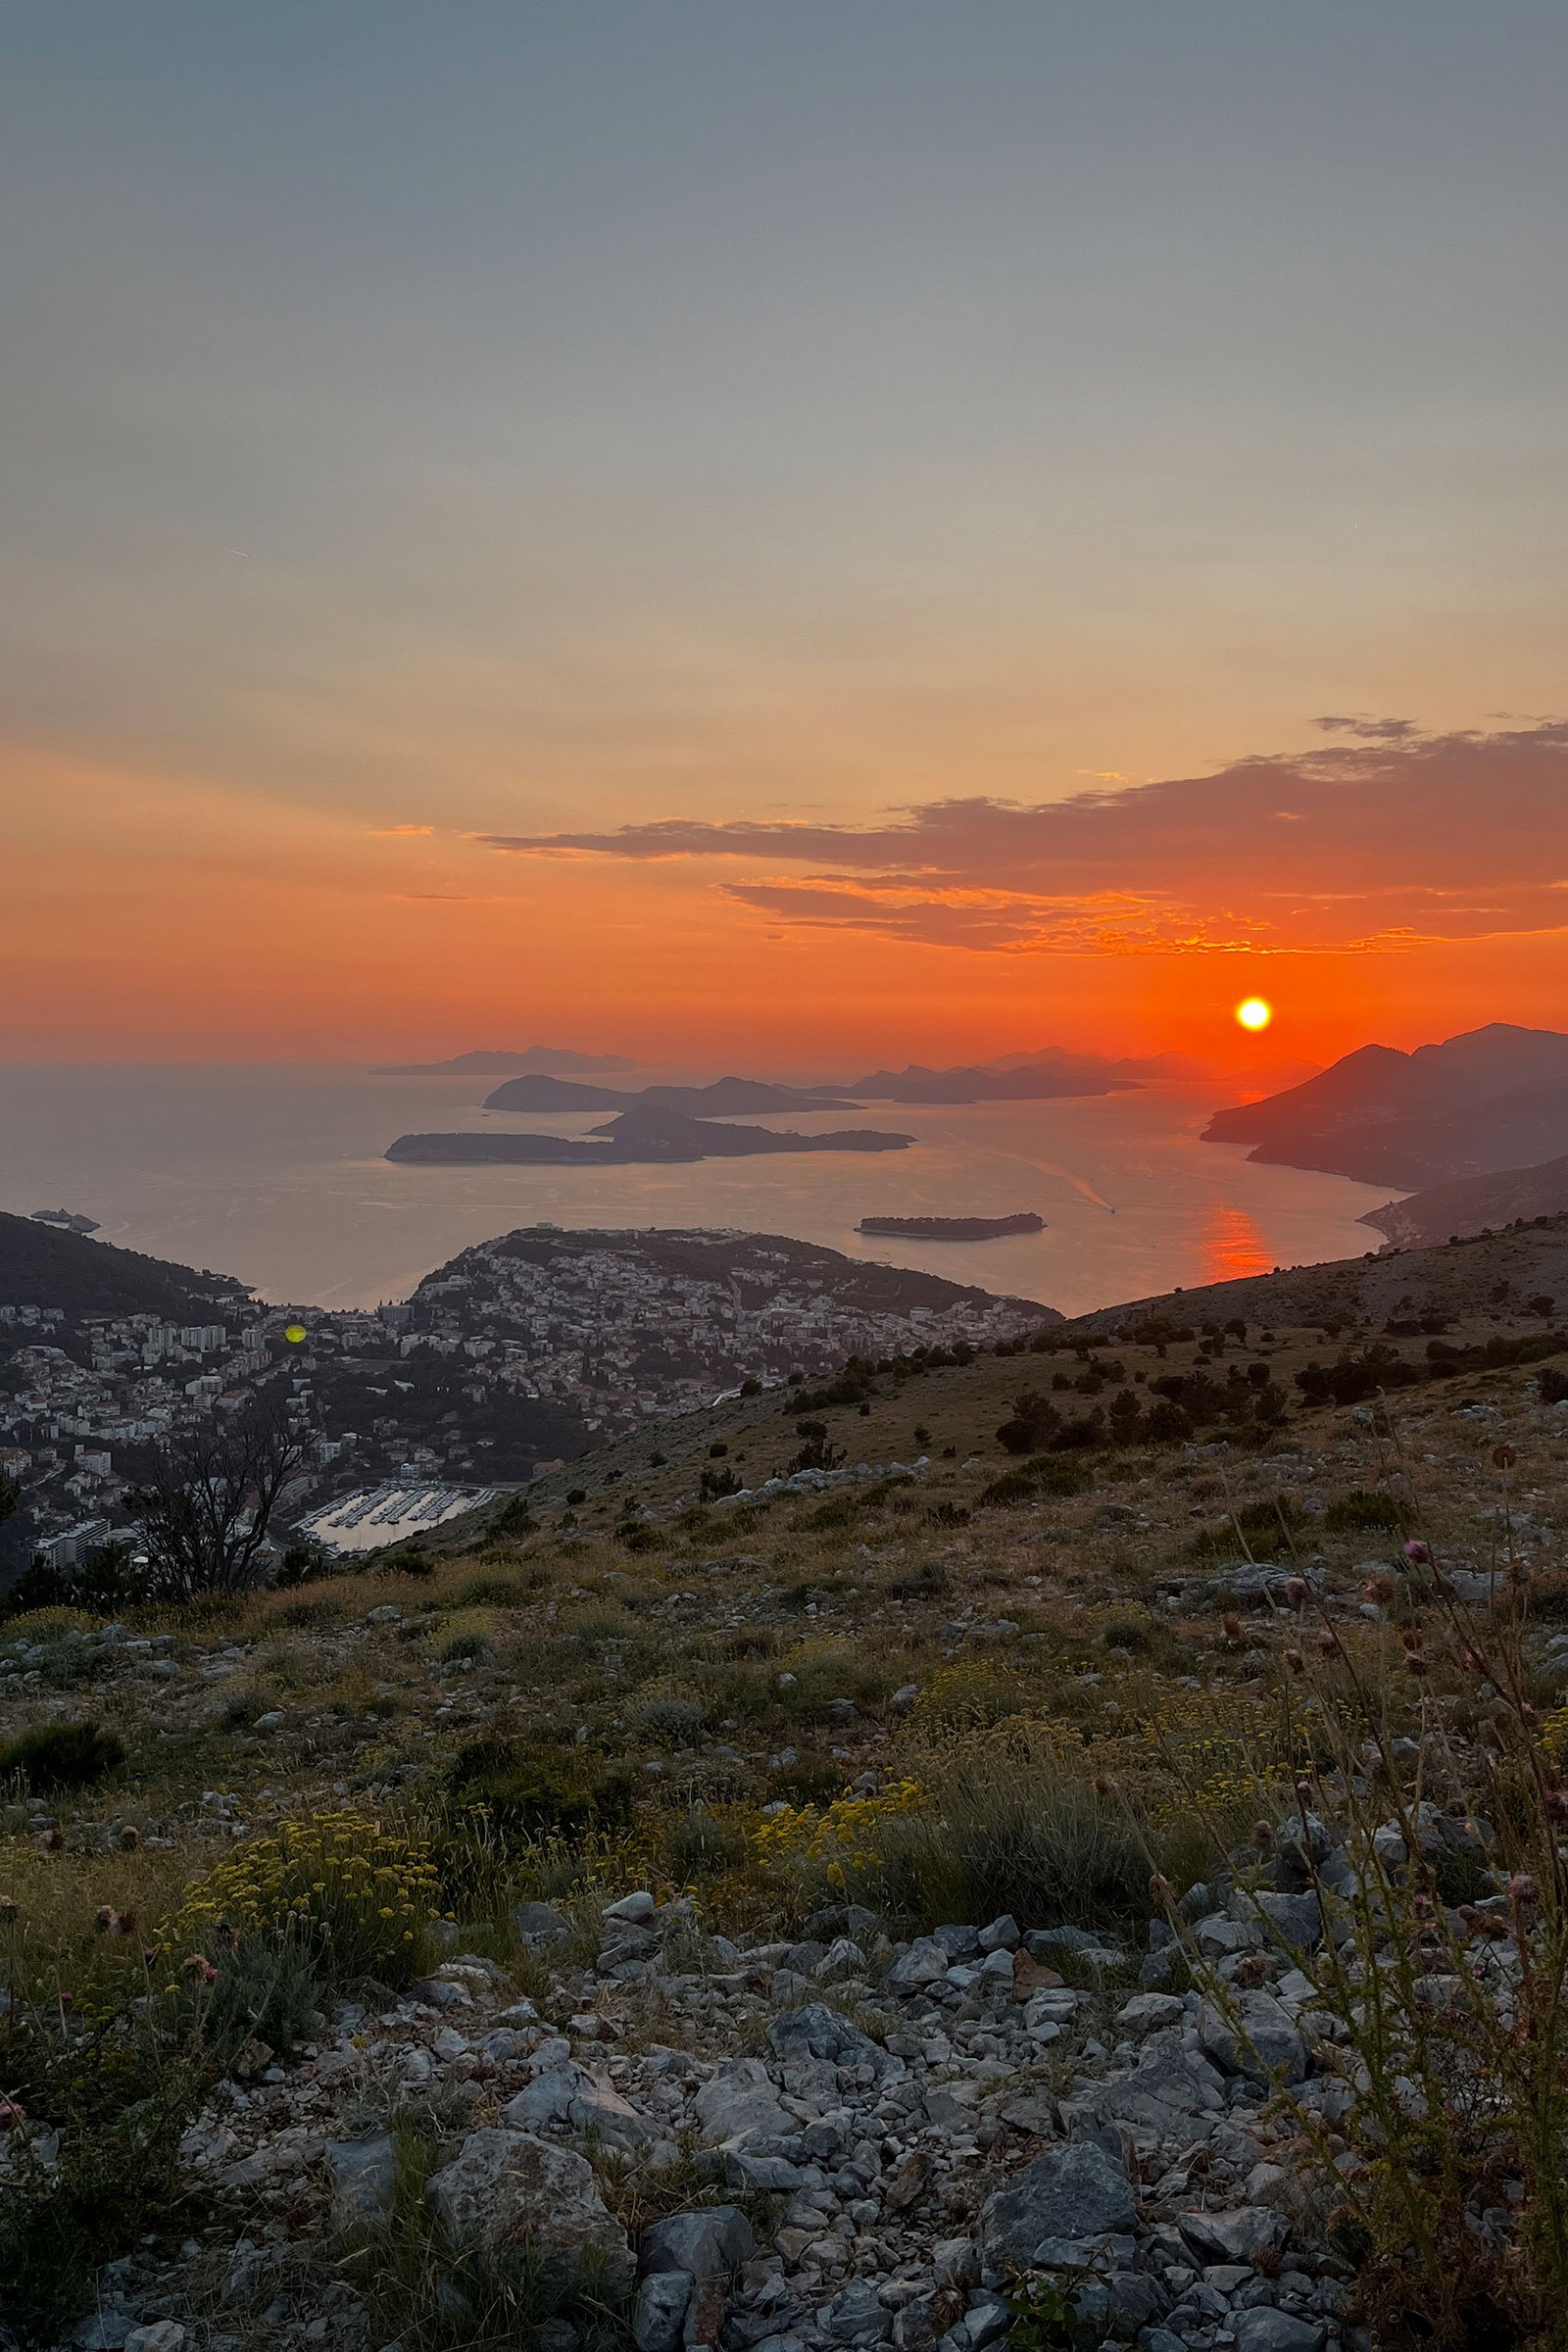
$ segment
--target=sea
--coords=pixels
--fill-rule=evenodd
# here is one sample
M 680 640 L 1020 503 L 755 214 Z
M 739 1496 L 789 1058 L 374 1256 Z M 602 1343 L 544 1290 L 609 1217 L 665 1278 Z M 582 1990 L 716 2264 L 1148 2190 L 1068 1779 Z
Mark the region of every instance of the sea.
M 386 1161 L 385 1147 L 404 1131 L 462 1130 L 585 1134 L 606 1115 L 507 1115 L 482 1109 L 495 1079 L 376 1077 L 358 1065 L 0 1066 L 0 1209 L 67 1208 L 96 1219 L 102 1241 L 241 1278 L 269 1302 L 361 1308 L 405 1297 L 420 1278 L 469 1244 L 543 1221 L 564 1228 L 723 1227 L 784 1235 L 1045 1302 L 1069 1313 L 1225 1279 L 1368 1252 L 1382 1237 L 1356 1220 L 1389 1193 L 1328 1174 L 1250 1163 L 1240 1147 L 1203 1144 L 1199 1134 L 1224 1094 L 1186 1086 L 1072 1100 L 933 1106 L 876 1104 L 863 1111 L 795 1114 L 755 1122 L 815 1133 L 850 1124 L 899 1130 L 916 1139 L 908 1151 L 873 1155 L 828 1153 L 610 1168 L 406 1165 Z M 1028 1209 L 1047 1219 L 1043 1233 L 981 1243 L 917 1242 L 857 1233 L 863 1215 L 1006 1215 Z

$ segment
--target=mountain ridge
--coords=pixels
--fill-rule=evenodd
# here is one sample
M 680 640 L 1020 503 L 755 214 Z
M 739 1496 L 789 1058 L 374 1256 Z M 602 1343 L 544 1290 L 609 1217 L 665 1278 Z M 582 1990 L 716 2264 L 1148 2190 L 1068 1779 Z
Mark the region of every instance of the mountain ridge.
M 1253 1161 L 1322 1169 L 1364 1182 L 1413 1190 L 1544 1161 L 1568 1151 L 1568 1035 L 1495 1022 L 1407 1054 L 1379 1044 L 1362 1046 L 1297 1087 L 1216 1112 L 1203 1131 L 1203 1141 L 1249 1143 Z

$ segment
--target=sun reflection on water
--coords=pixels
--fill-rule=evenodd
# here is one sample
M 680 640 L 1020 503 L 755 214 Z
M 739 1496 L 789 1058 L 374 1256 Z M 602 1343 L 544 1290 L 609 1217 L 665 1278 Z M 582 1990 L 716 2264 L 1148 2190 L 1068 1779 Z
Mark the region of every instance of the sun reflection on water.
M 1216 1200 L 1208 1212 L 1201 1239 L 1205 1282 L 1219 1282 L 1271 1272 L 1275 1261 L 1266 1250 L 1254 1222 L 1242 1208 Z

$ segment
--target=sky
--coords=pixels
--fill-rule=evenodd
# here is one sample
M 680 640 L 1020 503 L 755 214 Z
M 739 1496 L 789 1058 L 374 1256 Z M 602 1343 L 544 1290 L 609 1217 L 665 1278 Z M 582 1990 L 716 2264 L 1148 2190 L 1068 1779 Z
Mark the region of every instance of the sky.
M 1277 1007 L 1268 1047 L 1320 1059 L 1375 1037 L 1405 1047 L 1496 1017 L 1561 1025 L 1568 995 L 1568 493 L 1567 17 L 1555 0 L 1328 0 L 1260 10 L 1253 0 L 16 0 L 0 21 L 0 793 L 5 801 L 0 1058 L 35 1060 L 359 1058 L 549 1043 L 717 1066 L 960 1059 L 1044 1046 L 1244 1053 L 1232 1005 L 1259 992 Z

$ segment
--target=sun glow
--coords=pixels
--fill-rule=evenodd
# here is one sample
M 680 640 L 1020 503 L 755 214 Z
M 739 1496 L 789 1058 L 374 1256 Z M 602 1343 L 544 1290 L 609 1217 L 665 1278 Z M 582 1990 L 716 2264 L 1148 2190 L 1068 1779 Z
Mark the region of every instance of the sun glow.
M 1269 1002 L 1259 997 L 1251 997 L 1238 1004 L 1235 1009 L 1235 1017 L 1238 1023 L 1249 1031 L 1256 1032 L 1265 1029 L 1273 1019 L 1273 1007 Z

